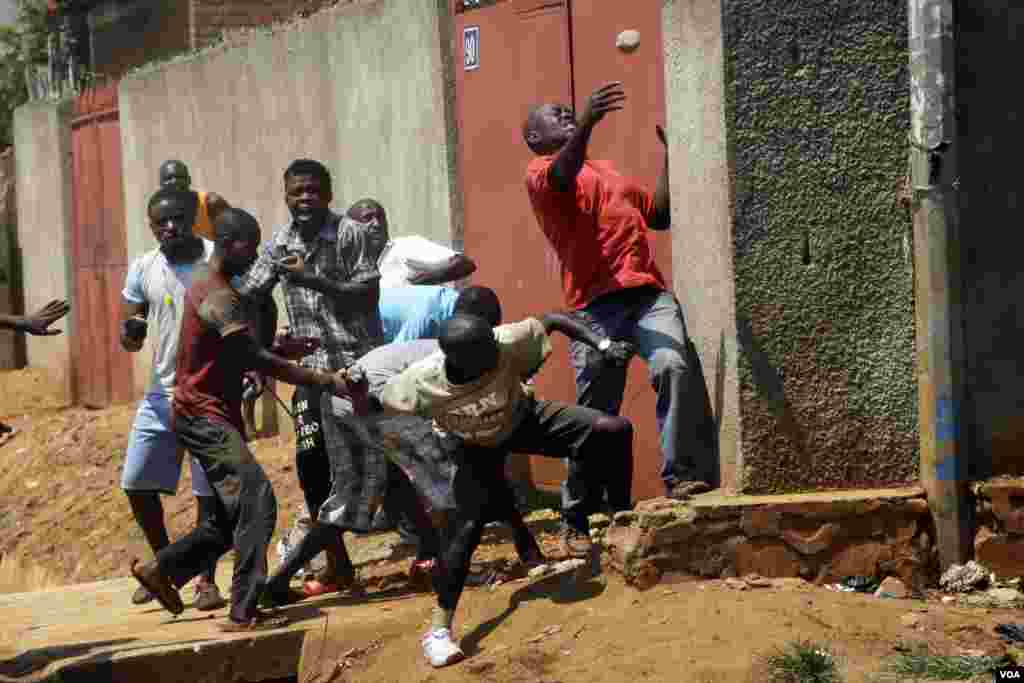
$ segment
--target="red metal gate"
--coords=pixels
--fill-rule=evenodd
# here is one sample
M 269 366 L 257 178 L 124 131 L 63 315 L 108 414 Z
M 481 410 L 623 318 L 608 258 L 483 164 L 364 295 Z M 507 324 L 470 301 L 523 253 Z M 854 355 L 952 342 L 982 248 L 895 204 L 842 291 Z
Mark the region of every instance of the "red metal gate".
M 558 262 L 537 225 L 525 189 L 525 169 L 532 155 L 522 140 L 521 125 L 530 107 L 546 101 L 571 102 L 574 90 L 578 105 L 600 82 L 623 80 L 629 99 L 626 109 L 609 116 L 592 139 L 590 156 L 613 159 L 619 167 L 653 187 L 662 159 L 653 126 L 664 121 L 664 82 L 660 28 L 660 0 L 638 0 L 630 4 L 593 0 L 504 0 L 475 10 L 455 0 L 454 46 L 461 183 L 465 220 L 464 247 L 480 266 L 474 281 L 494 288 L 501 298 L 506 322 L 564 307 Z M 644 365 L 636 361 L 630 371 L 623 411 L 636 425 L 634 498 L 642 499 L 664 494 L 658 475 L 661 459 L 654 413 L 654 398 Z M 556 334 L 554 355 L 537 378 L 538 393 L 545 398 L 574 401 L 574 382 L 565 339 Z M 536 486 L 556 490 L 565 473 L 563 462 L 537 456 L 517 463 L 515 475 L 528 476 Z M 633 53 L 621 53 L 615 46 L 617 33 L 629 29 L 640 31 L 640 46 Z M 671 277 L 671 238 L 654 235 L 654 245 L 666 277 Z
M 123 202 L 121 149 L 117 103 L 117 86 L 113 85 L 89 91 L 76 99 L 72 124 L 73 212 L 71 243 L 74 290 L 72 294 L 76 331 L 72 342 L 73 390 L 76 403 L 97 408 L 133 399 L 132 358 L 120 349 L 118 332 L 121 296 L 127 265 L 125 219 Z

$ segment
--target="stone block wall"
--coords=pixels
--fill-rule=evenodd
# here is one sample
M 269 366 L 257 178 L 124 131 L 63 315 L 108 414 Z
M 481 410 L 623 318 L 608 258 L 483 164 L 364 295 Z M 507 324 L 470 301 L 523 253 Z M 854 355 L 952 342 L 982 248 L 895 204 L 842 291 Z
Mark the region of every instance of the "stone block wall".
M 308 15 L 328 5 L 347 4 L 354 0 L 189 0 L 190 16 L 190 44 L 193 49 L 204 47 L 215 41 L 222 32 L 240 28 L 269 25 L 286 20 L 296 15 Z
M 1024 479 L 1005 479 L 982 482 L 975 485 L 976 509 L 975 560 L 996 574 L 1000 580 L 1024 576 Z
M 662 498 L 640 503 L 634 511 L 618 513 L 613 520 L 597 520 L 594 534 L 605 548 L 607 562 L 631 583 L 643 589 L 657 582 L 664 572 L 679 572 L 706 577 L 722 578 L 755 574 L 765 577 L 799 577 L 819 583 L 837 582 L 848 576 L 897 576 L 909 586 L 924 586 L 937 580 L 937 557 L 934 546 L 934 534 L 927 502 L 923 497 L 730 505 L 690 505 Z

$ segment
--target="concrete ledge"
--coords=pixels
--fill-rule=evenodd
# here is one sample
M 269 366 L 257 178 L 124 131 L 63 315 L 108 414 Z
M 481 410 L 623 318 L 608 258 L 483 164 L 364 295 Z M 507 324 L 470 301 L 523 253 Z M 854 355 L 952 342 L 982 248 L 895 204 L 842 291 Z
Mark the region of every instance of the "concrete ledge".
M 137 585 L 131 578 L 68 586 L 44 592 L 0 595 L 0 679 L 3 683 L 46 681 L 144 681 L 148 683 L 185 683 L 242 680 L 256 681 L 278 679 L 296 675 L 303 642 L 307 630 L 324 626 L 322 612 L 315 607 L 292 609 L 297 622 L 281 630 L 228 636 L 217 631 L 214 618 L 188 609 L 179 619 L 172 619 L 157 606 L 133 607 L 128 599 Z M 217 619 L 224 618 L 224 611 L 218 611 Z M 224 575 L 221 585 L 228 585 Z
M 663 572 L 674 571 L 719 578 L 755 573 L 765 577 L 800 577 L 820 583 L 836 581 L 851 575 L 895 575 L 913 587 L 929 584 L 937 578 L 937 559 L 933 546 L 934 530 L 923 488 L 911 488 L 768 496 L 724 496 L 708 494 L 684 503 L 663 498 L 641 502 L 634 511 L 616 514 L 614 521 L 602 516 L 594 518 L 594 536 L 602 542 L 608 564 L 641 589 L 656 584 Z

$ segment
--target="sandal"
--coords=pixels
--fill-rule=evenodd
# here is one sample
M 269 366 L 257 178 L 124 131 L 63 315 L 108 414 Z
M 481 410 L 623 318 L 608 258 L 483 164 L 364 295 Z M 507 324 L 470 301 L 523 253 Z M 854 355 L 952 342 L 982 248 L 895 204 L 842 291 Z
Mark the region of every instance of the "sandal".
M 177 590 L 172 585 L 160 572 L 155 562 L 150 570 L 146 570 L 145 566 L 140 567 L 138 558 L 134 558 L 131 563 L 131 572 L 133 576 L 161 605 L 165 609 L 176 616 L 184 611 L 184 605 Z
M 277 629 L 287 625 L 289 621 L 287 617 L 273 614 L 257 610 L 253 617 L 245 622 L 236 621 L 229 617 L 217 623 L 220 631 L 229 633 L 238 632 L 248 632 Z

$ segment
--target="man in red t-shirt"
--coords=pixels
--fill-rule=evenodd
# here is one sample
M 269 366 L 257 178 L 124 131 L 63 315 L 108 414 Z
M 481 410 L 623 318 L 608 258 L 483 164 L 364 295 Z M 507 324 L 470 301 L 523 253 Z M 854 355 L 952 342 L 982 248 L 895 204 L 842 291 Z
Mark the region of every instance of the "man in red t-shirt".
M 261 325 L 262 302 L 240 296 L 230 283 L 231 278 L 246 272 L 256 259 L 261 231 L 255 219 L 245 211 L 228 207 L 217 218 L 215 250 L 207 265 L 196 270 L 185 298 L 176 368 L 177 385 L 173 396 L 174 428 L 180 442 L 201 465 L 219 501 L 214 519 L 207 518 L 189 534 L 158 552 L 155 561 L 142 565 L 133 559 L 132 574 L 167 609 L 176 615 L 184 609 L 177 590 L 233 547 L 236 551 L 230 613 L 221 628 L 227 632 L 280 626 L 280 620 L 271 619 L 257 609 L 267 576 L 266 552 L 276 523 L 277 507 L 271 483 L 245 444 L 245 429 L 242 416 L 243 374 L 253 370 L 290 384 L 316 386 L 340 396 L 351 396 L 359 413 L 365 408 L 366 394 L 349 386 L 345 373 L 330 373 L 299 367 L 267 351 L 260 343 L 269 343 L 266 325 Z
M 658 137 L 665 149 L 664 164 L 654 195 L 617 171 L 611 162 L 587 159 L 586 150 L 593 129 L 609 112 L 621 109 L 626 98 L 620 82 L 610 83 L 593 92 L 577 125 L 573 111 L 564 105 L 546 104 L 532 110 L 523 126 L 524 141 L 537 156 L 528 166 L 526 186 L 538 223 L 559 257 L 566 303 L 597 332 L 612 339 L 632 342 L 649 367 L 652 386 L 658 394 L 656 413 L 663 456 L 662 476 L 669 497 L 684 498 L 710 489 L 715 446 L 700 434 L 704 421 L 705 391 L 687 348 L 687 333 L 681 309 L 656 264 L 647 230 L 667 230 L 670 226 L 667 143 L 661 126 L 657 127 Z M 621 408 L 627 369 L 602 363 L 599 352 L 574 341 L 569 349 L 576 376 L 577 401 L 581 404 L 616 415 Z M 563 507 L 587 506 L 583 476 L 601 478 L 601 473 L 584 473 L 571 461 L 568 480 L 563 488 Z

